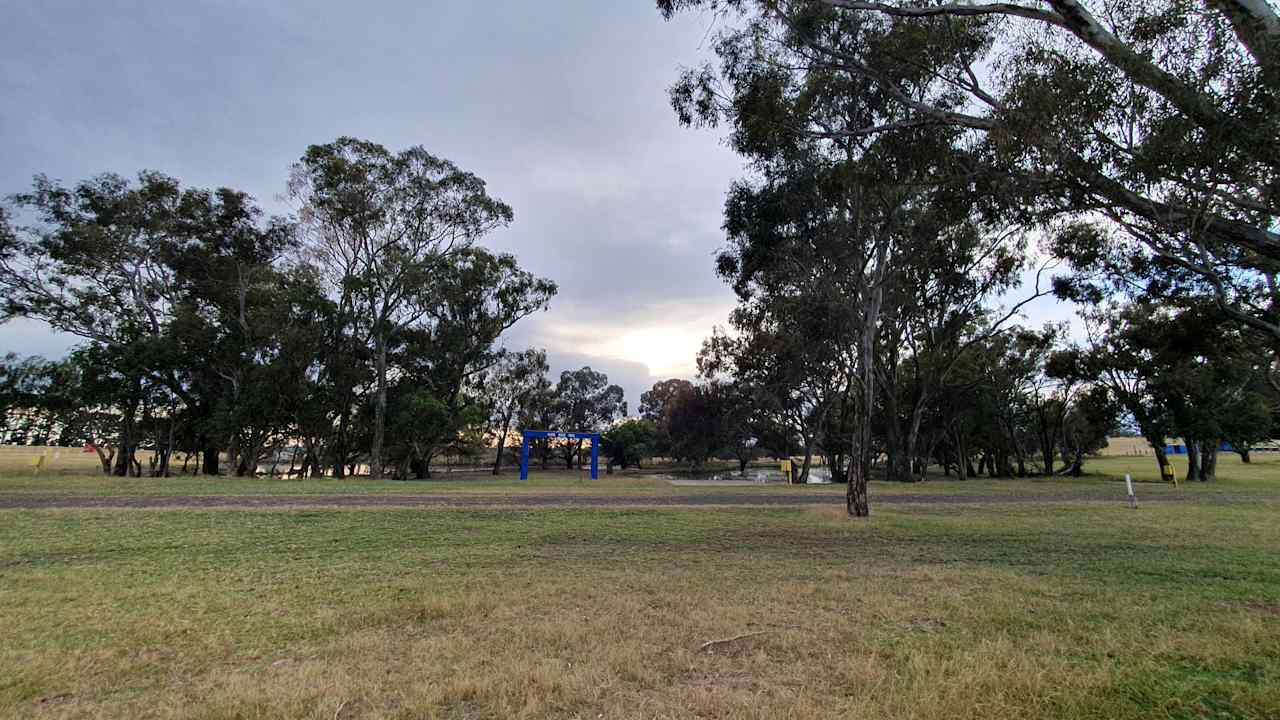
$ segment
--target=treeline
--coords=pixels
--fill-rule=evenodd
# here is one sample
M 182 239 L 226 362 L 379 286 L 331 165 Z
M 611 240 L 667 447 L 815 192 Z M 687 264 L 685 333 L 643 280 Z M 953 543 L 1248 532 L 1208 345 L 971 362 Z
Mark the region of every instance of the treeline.
M 1189 457 L 1185 480 L 1214 480 L 1218 450 L 1226 443 L 1248 463 L 1252 445 L 1280 435 L 1280 395 L 1268 382 L 1268 357 L 1211 308 L 1175 310 L 1134 305 L 1089 313 L 1088 340 L 1073 340 L 1061 324 L 1034 330 L 1014 325 L 992 333 L 989 325 L 970 325 L 953 344 L 892 356 L 892 347 L 876 346 L 876 403 L 872 409 L 870 440 L 877 477 L 906 482 L 924 480 L 931 471 L 958 478 L 1081 475 L 1087 456 L 1105 447 L 1108 436 L 1130 432 L 1149 439 L 1160 471 L 1168 464 L 1164 446 L 1171 437 L 1185 440 Z M 757 457 L 796 457 L 798 478 L 804 482 L 819 456 L 834 482 L 845 482 L 849 469 L 857 365 L 837 363 L 805 370 L 799 352 L 785 353 L 781 340 L 740 326 L 733 337 L 721 334 L 708 341 L 700 360 L 707 376 L 694 383 L 680 378 L 659 382 L 641 398 L 641 417 L 612 429 L 604 439 L 613 463 L 631 465 L 653 455 L 697 466 L 713 458 L 736 460 L 742 472 Z
M 31 190 L 11 197 L 0 218 L 0 276 L 5 318 L 31 317 L 84 340 L 65 360 L 53 362 L 7 356 L 0 381 L 7 421 L 36 441 L 93 445 L 106 473 L 169 475 L 182 455 L 182 470 L 253 475 L 261 462 L 285 452 L 302 475 L 344 477 L 368 466 L 370 476 L 426 477 L 438 456 L 479 453 L 514 421 L 513 407 L 585 423 L 602 422 L 626 406 L 592 406 L 608 379 L 586 367 L 550 385 L 544 351 L 504 351 L 499 338 L 519 320 L 546 307 L 557 286 L 522 269 L 514 256 L 487 251 L 477 241 L 513 220 L 512 209 L 487 193 L 483 180 L 417 147 L 396 153 L 372 143 L 344 137 L 331 144 L 311 146 L 292 170 L 288 193 L 297 210 L 291 217 L 267 217 L 248 195 L 231 189 L 183 188 L 175 178 L 146 171 L 133 180 L 107 174 L 69 186 L 38 176 Z M 151 450 L 148 468 L 138 460 L 138 448 Z
M 1211 478 L 1219 441 L 1242 447 L 1273 432 L 1280 377 L 1280 152 L 1280 54 L 1275 33 L 1280 17 L 1268 3 L 1210 3 L 1191 11 L 1184 2 L 1055 1 L 1031 5 L 800 0 L 658 0 L 665 16 L 690 9 L 726 15 L 712 45 L 719 62 L 685 70 L 670 92 L 680 123 L 727 128 L 729 144 L 749 162 L 749 173 L 731 187 L 724 212 L 728 241 L 716 268 L 739 295 L 730 330 L 711 339 L 701 358 L 704 377 L 738 384 L 799 446 L 846 463 L 848 513 L 869 514 L 866 481 L 882 456 L 892 478 L 918 477 L 930 460 L 963 474 L 1075 471 L 1115 419 L 1137 426 L 1162 456 L 1166 435 L 1184 435 L 1198 451 L 1196 477 Z M 1020 303 L 1048 293 L 1082 303 L 1089 336 L 1072 341 L 1061 330 L 1016 328 Z M 1022 299 L 1007 299 L 1033 269 L 1038 282 Z

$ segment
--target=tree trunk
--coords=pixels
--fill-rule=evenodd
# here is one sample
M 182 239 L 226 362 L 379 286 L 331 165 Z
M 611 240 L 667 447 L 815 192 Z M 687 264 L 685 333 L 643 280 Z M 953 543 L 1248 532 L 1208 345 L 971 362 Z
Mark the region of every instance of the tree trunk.
M 897 409 L 896 388 L 886 387 L 883 401 L 885 420 L 885 437 L 886 479 L 895 482 L 906 482 L 909 478 L 909 473 L 905 468 L 906 454 L 903 450 L 903 435 L 899 422 Z
M 227 442 L 228 465 L 230 474 L 240 476 L 241 472 L 239 445 L 238 433 L 232 433 Z
M 510 407 L 504 416 L 503 421 L 502 430 L 497 447 L 497 451 L 492 472 L 495 476 L 500 474 L 500 471 L 511 419 L 513 411 Z
M 848 515 L 856 517 L 869 517 L 868 481 L 872 458 L 872 419 L 875 409 L 875 386 L 876 380 L 874 358 L 875 341 L 883 296 L 883 275 L 887 272 L 886 263 L 887 248 L 882 242 L 876 252 L 876 272 L 867 285 L 869 296 L 863 306 L 863 320 L 859 345 L 859 370 L 862 374 L 860 406 L 854 418 L 856 428 L 852 439 L 850 456 L 849 481 L 846 490 L 846 508 Z
M 165 448 L 160 470 L 161 477 L 171 477 L 170 469 L 174 446 L 175 422 L 175 409 L 171 402 L 169 410 L 169 417 L 170 421 L 167 435 Z
M 1199 479 L 1200 469 L 1200 450 L 1199 441 L 1191 438 L 1184 438 L 1185 445 L 1187 452 L 1188 462 L 1188 466 L 1184 480 L 1184 482 L 1191 482 Z
M 1237 454 L 1240 456 L 1242 463 L 1248 464 L 1251 463 L 1250 448 L 1244 447 L 1236 450 Z
M 1159 475 L 1163 480 L 1164 474 L 1164 468 L 1170 464 L 1164 446 L 1162 445 L 1152 445 L 1157 462 Z
M 337 432 L 332 446 L 333 475 L 334 479 L 343 479 L 346 474 L 347 447 L 350 412 L 348 408 L 343 408 L 339 415 Z
M 849 515 L 856 517 L 869 517 L 868 481 L 863 463 L 856 461 L 852 461 L 849 466 L 849 474 L 846 492 L 846 508 Z
M 1201 482 L 1212 482 L 1216 480 L 1216 465 L 1219 451 L 1220 441 L 1215 439 L 1211 441 L 1203 441 L 1201 448 L 1201 459 L 1200 478 Z
M 805 442 L 803 463 L 799 476 L 797 480 L 797 484 L 807 484 L 812 461 L 812 439 L 806 438 Z
M 910 426 L 907 433 L 905 445 L 909 476 L 903 479 L 907 481 L 922 481 L 925 475 L 927 463 L 927 458 L 922 460 L 917 453 L 924 408 L 924 403 L 928 396 L 921 390 L 917 402 L 913 408 Z
M 1013 451 L 1017 466 L 1017 476 L 1024 479 L 1027 475 L 1025 454 L 1021 445 L 1018 443 L 1016 433 L 1012 421 L 1002 417 L 1001 423 L 1004 427 L 1009 441 L 1009 446 Z
M 201 466 L 201 472 L 206 475 L 212 475 L 217 476 L 220 472 L 220 460 L 218 448 L 206 443 L 202 451 Z
M 420 457 L 415 457 L 408 461 L 408 467 L 402 474 L 407 480 L 409 473 L 413 474 L 414 479 L 419 480 L 423 480 L 428 479 L 428 470 L 427 463 Z
M 109 455 L 103 451 L 101 447 L 95 443 L 91 444 L 99 460 L 104 475 L 110 475 L 112 470 L 114 454 L 114 451 Z
M 121 477 L 126 477 L 131 473 L 132 463 L 136 451 L 135 426 L 135 421 L 138 403 L 133 402 L 124 408 L 120 423 L 120 434 L 119 451 L 115 460 L 114 475 Z
M 1042 433 L 1041 448 L 1045 476 L 1052 476 L 1054 472 L 1055 462 L 1055 444 L 1047 435 Z
M 384 441 L 387 394 L 387 352 L 385 332 L 380 329 L 374 333 L 376 365 L 376 390 L 373 434 L 370 455 L 370 479 L 379 481 L 382 477 L 383 445 Z

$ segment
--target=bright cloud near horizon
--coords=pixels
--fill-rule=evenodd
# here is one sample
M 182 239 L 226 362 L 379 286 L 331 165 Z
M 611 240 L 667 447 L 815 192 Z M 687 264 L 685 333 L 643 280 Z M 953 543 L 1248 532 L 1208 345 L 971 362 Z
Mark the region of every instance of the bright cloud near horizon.
M 509 348 L 546 347 L 554 372 L 589 364 L 623 386 L 633 412 L 643 391 L 658 379 L 693 376 L 695 355 L 714 324 L 725 325 L 735 297 L 713 273 L 725 191 L 744 166 L 714 132 L 679 128 L 665 93 L 681 68 L 709 61 L 708 18 L 689 13 L 665 23 L 651 2 L 454 3 L 401 0 L 382 3 L 147 2 L 122 5 L 47 0 L 8 7 L 0 41 L 0 195 L 23 191 L 37 172 L 71 183 L 105 171 L 132 175 L 143 169 L 161 170 L 197 187 L 228 186 L 247 191 L 272 212 L 289 212 L 281 201 L 289 168 L 309 145 L 351 134 L 396 149 L 418 144 L 487 180 L 490 192 L 514 206 L 515 223 L 484 241 L 492 249 L 515 253 L 524 267 L 560 284 L 550 310 L 522 321 L 502 340 Z M 0 351 L 59 356 L 77 341 L 33 322 L 0 324 Z

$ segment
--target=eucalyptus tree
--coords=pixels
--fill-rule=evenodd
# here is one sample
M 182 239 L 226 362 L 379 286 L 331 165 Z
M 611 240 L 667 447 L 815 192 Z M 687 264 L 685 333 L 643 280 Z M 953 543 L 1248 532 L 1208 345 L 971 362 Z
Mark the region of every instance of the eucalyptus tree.
M 510 254 L 494 254 L 476 246 L 457 253 L 432 277 L 431 304 L 414 324 L 401 330 L 393 345 L 393 361 L 401 394 L 407 392 L 415 412 L 424 412 L 428 418 L 409 431 L 402 422 L 395 443 L 408 446 L 398 453 L 421 468 L 416 474 L 426 476 L 431 458 L 454 441 L 459 434 L 486 425 L 489 408 L 485 384 L 505 355 L 494 346 L 501 334 L 528 315 L 544 309 L 557 288 L 554 283 L 525 272 Z M 542 374 L 546 359 L 534 355 L 525 359 L 534 365 L 522 368 L 523 382 L 537 384 L 529 376 Z
M 639 416 L 654 423 L 656 435 L 654 442 L 654 453 L 679 460 L 680 458 L 674 455 L 674 445 L 668 421 L 673 404 L 679 396 L 691 390 L 693 385 L 688 379 L 673 378 L 655 382 L 650 390 L 643 392 L 640 399 Z
M 0 357 L 0 430 L 3 434 L 3 442 L 13 444 L 48 444 L 48 437 L 53 434 L 55 425 L 61 424 L 65 410 L 61 402 L 53 401 L 53 391 L 65 385 L 61 382 L 67 375 L 65 366 L 37 357 L 22 357 L 10 352 Z M 110 472 L 110 464 L 104 464 L 104 472 Z
M 289 423 L 280 404 L 296 389 L 299 380 L 281 375 L 288 368 L 300 377 L 314 360 L 314 347 L 308 342 L 286 344 L 286 335 L 302 327 L 314 328 L 315 305 L 322 300 L 311 273 L 281 265 L 281 259 L 296 246 L 295 225 L 276 217 L 263 222 L 261 210 L 244 194 L 222 188 L 216 192 L 192 191 L 185 193 L 177 223 L 184 241 L 175 246 L 168 260 L 176 290 L 171 322 L 167 331 L 170 366 L 164 373 L 179 380 L 172 390 L 186 403 L 205 473 L 219 473 L 219 449 L 226 451 L 231 473 L 252 474 L 271 437 L 278 437 Z
M 740 381 L 730 379 L 719 382 L 713 381 L 709 386 L 717 398 L 721 416 L 719 425 L 720 437 L 719 441 L 720 449 L 730 451 L 738 463 L 739 473 L 744 475 L 750 462 L 757 457 L 764 423 L 754 388 Z M 823 433 L 824 443 L 833 438 L 839 440 L 845 437 L 844 433 L 829 435 Z M 837 474 L 834 466 L 831 473 Z
M 922 436 L 925 416 L 935 394 L 944 387 L 958 363 L 984 340 L 1009 330 L 1008 324 L 1026 304 L 1050 292 L 1040 282 L 1044 269 L 1037 273 L 1035 286 L 1009 308 L 996 312 L 987 307 L 995 298 L 1016 288 L 1026 265 L 1026 242 L 1018 231 L 976 221 L 969 203 L 973 196 L 952 192 L 931 193 L 929 205 L 911 221 L 909 250 L 895 256 L 895 281 L 889 287 L 879 347 L 883 359 L 877 370 L 884 400 L 886 473 L 890 480 L 922 479 L 931 452 Z
M 537 387 L 527 396 L 520 408 L 518 423 L 522 429 L 557 429 L 561 427 L 561 409 L 557 399 L 556 387 L 548 379 L 546 383 L 538 383 Z M 554 449 L 548 437 L 530 439 L 530 452 L 537 458 L 542 469 L 546 470 Z
M 247 305 L 254 271 L 271 263 L 271 257 L 291 241 L 291 225 L 284 220 L 268 219 L 247 195 L 227 188 L 212 191 L 182 187 L 176 179 L 154 172 L 142 172 L 134 183 L 118 175 L 100 175 L 69 188 L 38 175 L 30 192 L 12 196 L 13 205 L 28 224 L 6 229 L 0 253 L 0 285 L 6 292 L 4 317 L 29 316 L 87 341 L 99 359 L 112 363 L 110 376 L 122 384 L 122 397 L 134 398 L 120 408 L 123 452 L 117 456 L 117 474 L 127 472 L 136 442 L 131 436 L 147 385 L 158 384 L 187 407 L 189 416 L 208 415 L 221 399 L 223 389 L 213 382 L 206 393 L 193 376 L 202 370 L 216 368 L 221 355 L 215 326 L 248 328 Z M 184 360 L 178 336 L 198 325 L 202 330 L 187 337 L 196 350 L 191 358 Z M 215 472 L 219 440 L 211 438 L 206 442 L 207 470 Z
M 673 456 L 686 461 L 694 468 L 703 466 L 706 461 L 727 445 L 726 425 L 730 410 L 725 401 L 727 397 L 716 383 L 701 383 L 683 388 L 668 404 L 663 419 L 671 439 Z
M 1183 440 L 1188 452 L 1188 480 L 1212 481 L 1215 477 L 1218 451 L 1223 442 L 1244 448 L 1271 436 L 1275 391 L 1266 384 L 1267 363 L 1250 337 L 1208 302 L 1168 309 L 1155 317 L 1130 315 L 1124 333 L 1138 335 L 1149 354 L 1149 363 L 1143 370 L 1149 374 L 1153 391 L 1170 415 L 1173 429 Z
M 1115 303 L 1095 308 L 1084 316 L 1089 337 L 1089 351 L 1094 377 L 1108 388 L 1115 401 L 1132 419 L 1140 433 L 1152 448 L 1161 475 L 1171 466 L 1166 453 L 1166 440 L 1174 431 L 1174 420 L 1158 384 L 1158 358 L 1161 352 L 1161 344 L 1150 330 L 1171 319 L 1168 310 L 1147 302 L 1137 302 L 1126 306 Z
M 656 451 L 657 431 L 656 423 L 652 419 L 641 418 L 622 421 L 609 429 L 601 436 L 603 452 L 606 458 L 607 466 L 606 472 L 612 474 L 615 464 L 624 470 L 632 466 L 639 468 L 643 460 L 654 455 Z
M 730 126 L 730 145 L 752 161 L 752 179 L 735 184 L 725 210 L 729 246 L 719 259 L 719 272 L 732 282 L 741 299 L 740 315 L 773 316 L 774 327 L 754 320 L 741 326 L 776 328 L 780 348 L 818 358 L 803 374 L 811 379 L 836 380 L 822 395 L 852 403 L 848 503 L 849 514 L 864 517 L 869 511 L 866 490 L 876 449 L 873 428 L 880 402 L 885 330 L 914 312 L 906 269 L 915 257 L 956 269 L 984 263 L 982 246 L 994 246 L 993 279 L 977 281 L 949 301 L 942 322 L 964 328 L 985 297 L 1006 285 L 1023 261 L 1019 243 L 1000 218 L 1004 200 L 991 187 L 982 150 L 967 143 L 966 130 L 941 124 L 901 123 L 893 89 L 814 54 L 809 38 L 843 48 L 865 47 L 882 54 L 911 54 L 918 39 L 892 25 L 808 3 L 728 3 L 743 12 L 743 21 L 723 32 L 715 44 L 721 66 L 688 72 L 671 91 L 673 107 L 682 123 Z M 923 56 L 896 78 L 914 93 L 928 93 L 943 57 Z M 686 6 L 718 3 L 664 3 L 667 12 Z M 939 98 L 959 111 L 962 97 Z M 820 424 L 827 414 L 820 402 L 813 409 Z M 967 41 L 956 36 L 957 49 Z
M 641 418 L 657 422 L 662 418 L 669 403 L 682 392 L 693 386 L 689 380 L 678 378 L 656 381 L 650 389 L 642 393 L 638 410 Z
M 873 102 L 882 112 L 814 130 L 833 138 L 861 138 L 923 127 L 952 127 L 959 141 L 980 148 L 990 179 L 1019 208 L 1022 221 L 1094 225 L 1095 232 L 1053 233 L 1057 252 L 1085 263 L 1105 244 L 1138 261 L 1195 275 L 1200 285 L 1184 292 L 1207 292 L 1229 317 L 1266 335 L 1280 348 L 1280 292 L 1274 279 L 1280 264 L 1280 193 L 1280 15 L 1273 4 L 1260 0 L 1156 0 L 1037 0 L 991 3 L 837 0 L 657 0 L 664 15 L 695 7 L 735 14 L 740 38 L 720 43 L 720 56 L 750 57 L 750 46 L 787 49 L 778 66 L 834 78 L 813 94 L 839 87 L 845 103 Z M 679 104 L 696 112 L 730 99 L 741 108 L 754 107 L 758 135 L 791 131 L 793 123 L 771 111 L 781 93 L 759 82 L 750 95 L 722 86 L 710 68 L 690 70 L 677 87 Z M 875 29 L 875 38 L 830 33 L 831 26 Z
M 545 349 L 530 348 L 520 352 L 501 352 L 498 361 L 487 370 L 483 382 L 483 390 L 489 409 L 490 432 L 495 443 L 496 451 L 492 473 L 497 476 L 500 472 L 512 422 L 519 419 L 522 410 L 537 393 L 549 391 L 550 383 L 546 376 L 549 370 Z
M 371 142 L 345 137 L 328 144 L 310 146 L 292 172 L 291 193 L 301 205 L 299 217 L 310 252 L 326 273 L 343 314 L 373 348 L 376 382 L 370 454 L 371 476 L 382 476 L 388 377 L 387 352 L 393 337 L 422 318 L 434 305 L 426 291 L 449 260 L 489 232 L 512 222 L 512 208 L 489 195 L 482 179 L 416 146 L 397 153 Z
M 57 330 L 112 348 L 135 346 L 162 335 L 176 303 L 178 290 L 169 260 L 182 241 L 178 221 L 184 194 L 177 180 L 158 173 L 146 172 L 139 174 L 136 184 L 119 175 L 100 175 L 68 188 L 44 176 L 35 177 L 31 191 L 11 196 L 13 207 L 28 222 L 19 226 L 11 225 L 2 233 L 4 244 L 0 249 L 0 285 L 5 291 L 4 318 L 19 316 L 39 319 Z
M 562 372 L 554 389 L 555 416 L 560 429 L 579 432 L 602 432 L 613 422 L 626 416 L 627 410 L 623 389 L 615 384 L 610 384 L 606 374 L 585 366 L 577 370 L 566 370 Z M 558 449 L 568 469 L 572 469 L 581 450 L 582 440 L 564 442 Z

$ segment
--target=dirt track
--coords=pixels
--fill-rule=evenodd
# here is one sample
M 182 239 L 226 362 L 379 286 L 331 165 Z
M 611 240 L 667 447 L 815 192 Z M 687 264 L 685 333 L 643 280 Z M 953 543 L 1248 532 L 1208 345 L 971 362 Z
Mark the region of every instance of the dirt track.
M 844 496 L 830 493 L 791 493 L 781 494 L 709 493 L 704 494 L 648 495 L 406 495 L 268 495 L 168 496 L 70 496 L 0 495 L 0 509 L 151 508 L 229 508 L 252 509 L 342 507 L 449 507 L 454 508 L 549 507 L 714 506 L 718 505 L 763 506 L 839 505 Z M 872 504 L 1008 504 L 1085 502 L 1125 504 L 1126 498 L 1118 493 L 1092 494 L 980 495 L 934 495 L 878 494 L 871 496 Z M 1143 498 L 1142 502 L 1191 502 L 1211 504 L 1270 500 L 1226 495 L 1157 495 Z

